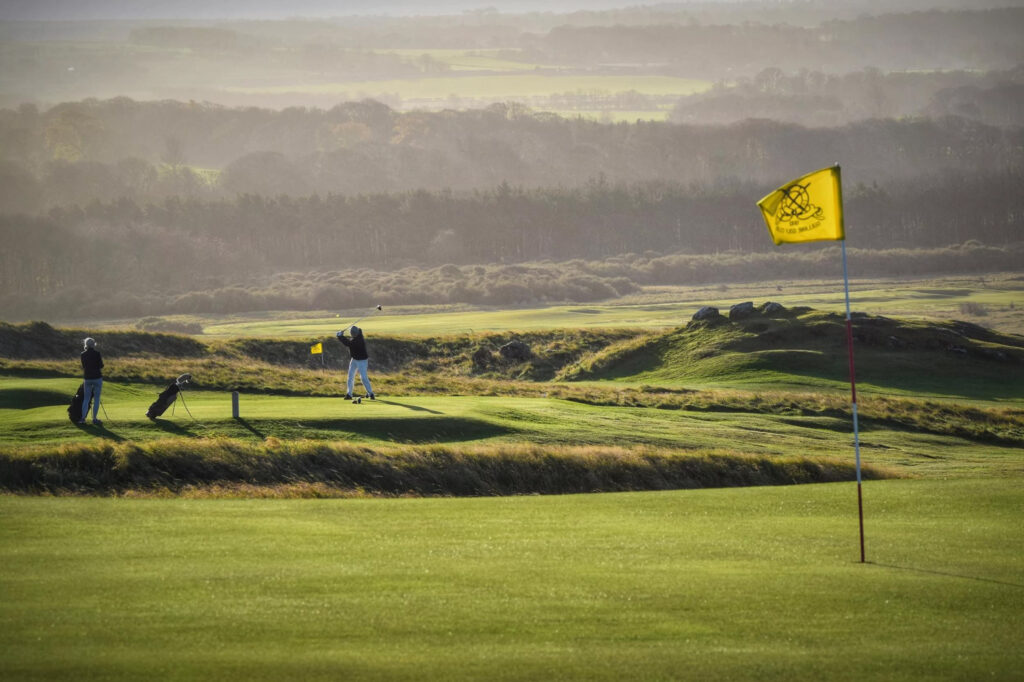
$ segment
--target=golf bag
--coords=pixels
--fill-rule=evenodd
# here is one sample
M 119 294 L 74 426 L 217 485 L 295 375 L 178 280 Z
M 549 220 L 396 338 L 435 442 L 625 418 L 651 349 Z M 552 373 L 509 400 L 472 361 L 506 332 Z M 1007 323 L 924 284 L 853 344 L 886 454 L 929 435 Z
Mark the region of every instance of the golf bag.
M 157 398 L 149 407 L 146 414 L 147 417 L 152 420 L 160 416 L 176 401 L 178 394 L 186 384 L 191 381 L 191 374 L 182 374 L 160 393 Z
M 73 397 L 67 411 L 69 419 L 73 424 L 78 424 L 82 419 L 83 409 L 83 405 L 85 397 L 84 388 L 84 383 L 81 383 Z M 89 404 L 90 408 L 92 403 L 91 399 Z

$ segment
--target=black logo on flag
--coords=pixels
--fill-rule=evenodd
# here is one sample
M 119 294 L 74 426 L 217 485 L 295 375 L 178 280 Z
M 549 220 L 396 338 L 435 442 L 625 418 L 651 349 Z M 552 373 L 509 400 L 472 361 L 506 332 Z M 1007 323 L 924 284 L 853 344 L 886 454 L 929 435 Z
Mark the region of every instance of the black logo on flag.
M 794 184 L 782 190 L 783 196 L 779 208 L 779 221 L 789 221 L 794 223 L 810 219 L 822 219 L 824 210 L 811 202 L 807 189 L 810 183 L 804 185 Z

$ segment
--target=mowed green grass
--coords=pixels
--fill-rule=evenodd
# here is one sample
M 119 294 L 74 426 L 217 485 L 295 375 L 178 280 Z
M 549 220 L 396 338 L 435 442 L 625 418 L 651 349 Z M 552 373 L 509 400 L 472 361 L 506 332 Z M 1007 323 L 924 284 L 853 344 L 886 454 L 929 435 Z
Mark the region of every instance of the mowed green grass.
M 855 680 L 1016 679 L 1024 665 L 1024 538 L 1019 525 L 1024 495 L 1019 479 L 968 480 L 871 482 L 865 485 L 867 564 L 859 563 L 855 485 L 849 484 L 722 490 L 518 498 L 297 501 L 149 500 L 0 497 L 0 679 L 67 679 L 550 679 Z
M 65 407 L 78 379 L 1 377 L 0 382 L 0 444 L 27 446 L 102 439 L 144 441 L 173 437 L 196 438 L 220 437 L 256 441 L 272 438 L 357 442 L 369 445 L 447 443 L 529 443 L 563 445 L 652 446 L 690 451 L 709 450 L 761 455 L 854 458 L 851 420 L 843 417 L 727 411 L 720 412 L 591 405 L 551 398 L 467 396 L 390 396 L 383 393 L 378 400 L 355 405 L 340 398 L 241 394 L 239 421 L 232 418 L 229 392 L 193 390 L 155 422 L 147 419 L 144 413 L 159 391 L 158 387 L 107 382 L 103 394 L 102 427 L 71 425 Z M 914 476 L 963 476 L 1024 475 L 1024 463 L 1019 448 L 863 421 L 860 428 L 863 461 Z
M 680 679 L 835 680 L 1014 679 L 1024 663 L 1020 617 L 1024 603 L 1024 535 L 1019 529 L 1024 496 L 1021 449 L 863 421 L 862 459 L 913 478 L 864 483 L 868 564 L 860 564 L 854 484 L 567 496 L 460 499 L 221 500 L 0 497 L 0 679 Z M 365 443 L 494 442 L 639 445 L 853 458 L 851 420 L 837 417 L 586 405 L 554 398 L 387 394 L 388 375 L 373 375 L 382 400 L 353 405 L 337 398 L 242 394 L 242 421 L 231 420 L 229 393 L 197 390 L 185 394 L 194 419 L 181 408 L 152 424 L 142 415 L 161 387 L 109 382 L 104 391 L 107 425 L 80 429 L 68 423 L 64 407 L 78 379 L 0 377 L 0 442 L 11 446 L 113 438 L 140 441 L 166 437 L 307 438 Z M 621 308 L 628 315 L 661 314 L 675 303 L 651 291 Z M 558 314 L 597 318 L 612 313 L 588 305 Z M 448 311 L 452 315 L 504 315 L 498 311 Z M 749 301 L 750 289 L 718 293 Z M 248 322 L 275 325 L 284 319 L 270 315 Z M 860 397 L 866 411 L 873 394 L 869 388 Z

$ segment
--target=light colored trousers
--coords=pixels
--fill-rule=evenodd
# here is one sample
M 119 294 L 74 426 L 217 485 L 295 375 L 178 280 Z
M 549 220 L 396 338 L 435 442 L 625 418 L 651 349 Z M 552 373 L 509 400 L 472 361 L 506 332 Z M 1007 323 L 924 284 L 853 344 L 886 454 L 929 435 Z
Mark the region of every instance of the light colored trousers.
M 353 392 L 355 375 L 357 371 L 359 372 L 363 386 L 369 395 L 374 393 L 367 375 L 368 360 L 361 360 L 351 359 L 348 370 L 348 376 L 347 391 L 350 396 Z
M 82 410 L 81 421 L 85 421 L 88 415 L 89 403 L 92 398 L 92 404 L 93 420 L 97 419 L 103 382 L 102 378 L 98 379 L 88 379 L 84 380 L 84 397 Z

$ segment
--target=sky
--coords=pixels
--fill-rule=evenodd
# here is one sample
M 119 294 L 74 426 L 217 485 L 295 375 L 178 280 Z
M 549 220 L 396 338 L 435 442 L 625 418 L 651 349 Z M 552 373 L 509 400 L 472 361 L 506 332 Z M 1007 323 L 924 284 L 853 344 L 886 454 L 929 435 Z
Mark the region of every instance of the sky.
M 300 16 L 319 17 L 354 15 L 430 15 L 460 13 L 464 11 L 492 7 L 504 12 L 550 11 L 561 12 L 589 9 L 595 10 L 640 4 L 626 0 L 507 0 L 437 0 L 430 2 L 410 0 L 293 0 L 286 2 L 279 0 L 230 0 L 215 2 L 200 0 L 0 0 L 0 20 L 68 20 L 188 18 L 202 19 L 225 18 L 256 18 L 277 19 Z
M 686 5 L 686 0 L 665 3 L 654 0 L 430 0 L 426 2 L 422 0 L 0 0 L 0 21 L 42 21 L 189 19 L 205 20 L 218 19 L 280 19 L 296 17 L 329 17 L 359 15 L 385 15 L 398 16 L 455 14 L 487 8 L 493 8 L 505 13 L 542 12 L 563 13 L 584 10 L 597 10 L 646 5 Z M 1024 0 L 830 0 L 837 5 L 861 5 L 872 13 L 899 11 L 902 5 L 908 10 L 933 8 L 954 9 L 976 9 L 1024 5 Z M 786 0 L 695 0 L 695 4 L 747 2 L 778 2 Z

